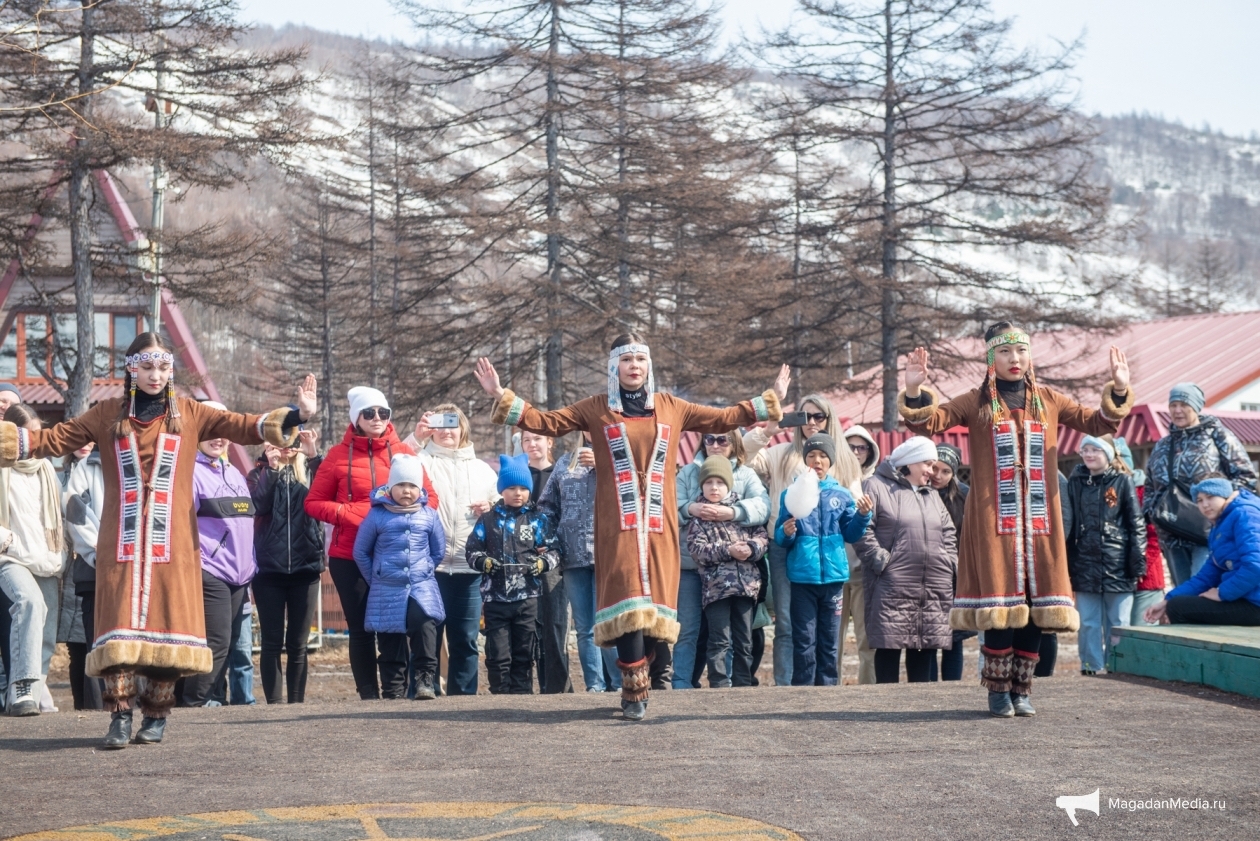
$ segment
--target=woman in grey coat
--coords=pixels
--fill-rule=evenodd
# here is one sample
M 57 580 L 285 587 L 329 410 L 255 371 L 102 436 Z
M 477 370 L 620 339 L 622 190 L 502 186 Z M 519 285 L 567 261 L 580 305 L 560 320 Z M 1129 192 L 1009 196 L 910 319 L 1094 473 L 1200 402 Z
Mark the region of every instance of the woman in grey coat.
M 933 465 L 938 455 L 932 440 L 917 435 L 898 447 L 862 486 L 875 503 L 871 526 L 856 545 L 864 572 L 865 617 L 868 642 L 875 651 L 876 683 L 896 683 L 899 679 L 901 651 L 905 650 L 908 681 L 927 682 L 937 649 L 949 648 L 952 643 L 949 615 L 953 600 L 953 580 L 958 557 L 954 524 L 940 497 L 930 486 Z

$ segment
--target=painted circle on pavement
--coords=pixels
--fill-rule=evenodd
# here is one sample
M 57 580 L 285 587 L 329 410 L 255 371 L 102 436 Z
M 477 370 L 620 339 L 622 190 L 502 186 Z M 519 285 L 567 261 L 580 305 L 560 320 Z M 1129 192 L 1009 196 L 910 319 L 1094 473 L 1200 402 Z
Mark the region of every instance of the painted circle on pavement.
M 754 820 L 709 811 L 633 806 L 537 803 L 437 802 L 300 807 L 218 812 L 105 823 L 17 836 L 13 841 L 223 841 L 490 841 L 497 838 L 519 841 L 681 841 L 688 839 L 759 841 L 800 841 L 798 834 Z

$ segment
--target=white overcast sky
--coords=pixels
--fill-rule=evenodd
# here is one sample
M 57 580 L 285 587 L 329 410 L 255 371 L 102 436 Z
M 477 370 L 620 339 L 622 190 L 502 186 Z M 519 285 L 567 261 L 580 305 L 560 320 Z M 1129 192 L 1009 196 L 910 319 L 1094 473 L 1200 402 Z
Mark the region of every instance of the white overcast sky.
M 996 13 L 1015 18 L 1014 38 L 1021 44 L 1053 46 L 1052 38 L 1069 41 L 1084 33 L 1085 48 L 1076 68 L 1082 108 L 1109 115 L 1143 110 L 1199 128 L 1204 124 L 1244 137 L 1260 130 L 1260 0 L 992 0 Z M 410 41 L 407 23 L 393 12 L 389 0 L 239 0 L 244 19 L 277 26 L 292 22 L 336 32 Z M 760 23 L 775 29 L 787 23 L 793 4 L 788 0 L 725 0 L 728 33 L 754 32 Z

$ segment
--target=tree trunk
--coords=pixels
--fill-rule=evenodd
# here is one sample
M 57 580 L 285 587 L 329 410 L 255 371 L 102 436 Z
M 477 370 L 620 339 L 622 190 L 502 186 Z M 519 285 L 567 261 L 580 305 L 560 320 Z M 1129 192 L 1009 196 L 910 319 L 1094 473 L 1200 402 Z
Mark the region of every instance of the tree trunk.
M 333 308 L 332 297 L 332 283 L 328 252 L 329 226 L 329 211 L 321 196 L 319 213 L 320 259 L 320 272 L 322 300 L 322 376 L 324 403 L 322 415 L 323 421 L 322 435 L 326 448 L 336 442 L 332 439 L 335 432 L 333 417 L 332 396 L 334 392 L 333 332 L 332 319 Z
M 559 84 L 556 64 L 559 60 L 560 32 L 560 0 L 550 2 L 550 32 L 546 89 L 545 124 L 547 171 L 547 252 L 550 289 L 547 312 L 549 333 L 546 349 L 547 406 L 549 410 L 562 409 L 564 400 L 562 377 L 563 345 L 563 333 L 560 304 L 561 270 L 559 219 L 559 202 L 560 175 L 558 157 L 558 130 Z
M 882 285 L 881 302 L 881 353 L 883 410 L 883 430 L 893 431 L 898 425 L 897 397 L 899 392 L 898 371 L 898 292 L 896 285 L 897 210 L 895 180 L 896 126 L 896 92 L 894 80 L 894 55 L 891 10 L 891 0 L 885 0 L 885 85 L 884 89 L 883 208 L 881 224 L 882 255 L 881 274 Z
M 93 275 L 91 257 L 91 248 L 93 239 L 90 215 L 92 195 L 91 145 L 82 134 L 90 123 L 88 117 L 95 74 L 94 53 L 94 34 L 95 0 L 82 0 L 78 92 L 83 96 L 77 102 L 82 118 L 76 123 L 79 133 L 72 147 L 69 171 L 69 222 L 76 308 L 76 362 L 68 377 L 65 414 L 68 419 L 85 413 L 89 407 L 95 355 Z M 55 336 L 55 324 L 50 322 L 49 329 Z

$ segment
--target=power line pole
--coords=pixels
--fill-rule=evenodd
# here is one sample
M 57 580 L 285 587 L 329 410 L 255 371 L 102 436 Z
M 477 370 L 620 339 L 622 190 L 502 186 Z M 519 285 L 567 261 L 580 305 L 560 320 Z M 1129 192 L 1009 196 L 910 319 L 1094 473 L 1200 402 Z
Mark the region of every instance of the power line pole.
M 152 176 L 151 253 L 152 306 L 149 320 L 151 332 L 159 333 L 161 324 L 162 249 L 161 240 L 164 221 L 164 193 L 168 183 L 168 178 L 161 157 L 155 157 Z M 165 77 L 165 55 L 160 51 L 156 59 L 155 91 L 145 106 L 155 114 L 155 131 L 160 133 L 169 123 L 170 103 L 163 98 Z

